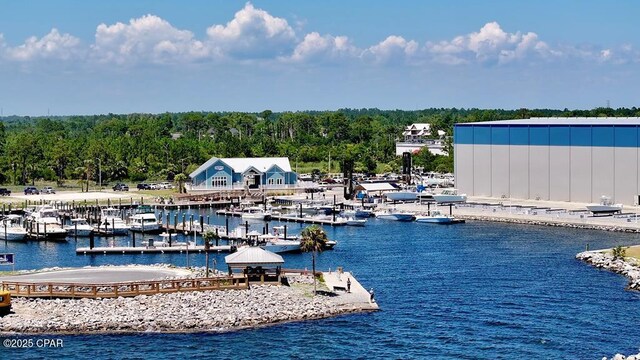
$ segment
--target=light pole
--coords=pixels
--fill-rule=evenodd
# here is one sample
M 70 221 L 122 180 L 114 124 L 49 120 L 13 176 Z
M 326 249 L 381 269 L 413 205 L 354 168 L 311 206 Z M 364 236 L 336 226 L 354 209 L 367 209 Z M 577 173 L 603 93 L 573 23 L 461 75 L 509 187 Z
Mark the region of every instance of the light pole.
M 98 162 L 98 167 L 99 183 L 99 188 L 101 191 L 101 162 L 100 158 L 96 158 L 96 159 Z

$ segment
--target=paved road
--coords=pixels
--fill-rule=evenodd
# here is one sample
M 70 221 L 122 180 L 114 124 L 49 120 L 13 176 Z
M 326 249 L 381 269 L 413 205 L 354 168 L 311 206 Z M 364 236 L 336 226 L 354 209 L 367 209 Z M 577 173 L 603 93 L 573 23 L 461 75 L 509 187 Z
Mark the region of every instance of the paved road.
M 155 267 L 133 266 L 125 266 L 121 267 L 87 268 L 53 271 L 47 272 L 0 277 L 0 282 L 5 281 L 36 282 L 41 282 L 46 283 L 50 282 L 98 284 L 131 281 L 142 281 L 166 278 L 166 277 L 183 276 L 191 273 L 189 271 L 180 269 L 171 269 Z

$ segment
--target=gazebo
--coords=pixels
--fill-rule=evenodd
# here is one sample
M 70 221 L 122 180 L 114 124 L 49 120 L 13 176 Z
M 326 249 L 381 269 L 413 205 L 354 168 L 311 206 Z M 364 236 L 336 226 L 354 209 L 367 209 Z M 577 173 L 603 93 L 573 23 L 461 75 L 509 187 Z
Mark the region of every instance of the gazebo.
M 263 283 L 266 281 L 273 281 L 280 282 L 281 271 L 281 267 L 284 263 L 284 259 L 279 255 L 256 246 L 249 246 L 240 249 L 236 252 L 225 257 L 225 261 L 228 266 L 230 276 L 240 272 L 247 276 L 248 281 L 259 281 Z

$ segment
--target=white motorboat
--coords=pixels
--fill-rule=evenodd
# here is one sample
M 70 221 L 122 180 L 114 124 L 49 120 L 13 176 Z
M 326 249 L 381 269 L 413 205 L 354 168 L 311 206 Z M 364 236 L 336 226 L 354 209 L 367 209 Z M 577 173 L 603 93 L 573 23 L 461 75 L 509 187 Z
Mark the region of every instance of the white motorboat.
M 384 192 L 384 194 L 388 200 L 393 201 L 414 201 L 418 199 L 418 192 L 414 191 L 400 190 L 402 191 L 394 191 Z
M 271 217 L 271 213 L 270 211 L 266 211 L 263 209 L 259 207 L 250 207 L 243 209 L 242 214 L 241 216 L 243 220 L 256 220 L 265 221 L 270 219 Z
M 276 253 L 296 252 L 300 251 L 300 240 L 285 240 L 271 234 L 265 234 L 263 235 L 259 235 L 257 245 L 263 249 Z
M 101 222 L 99 228 L 103 231 L 110 234 L 117 235 L 124 235 L 128 234 L 129 226 L 125 223 L 120 214 L 120 210 L 112 207 L 111 207 L 101 209 Z
M 594 214 L 608 214 L 617 213 L 622 211 L 623 205 L 621 204 L 613 204 L 612 199 L 606 196 L 602 196 L 599 204 L 590 204 L 585 207 Z
M 448 189 L 443 189 L 441 193 L 437 194 L 433 194 L 432 196 L 435 201 L 439 203 L 449 203 L 466 202 L 467 198 L 467 194 L 459 194 L 457 189 L 450 188 Z
M 376 218 L 384 220 L 389 220 L 407 222 L 414 220 L 414 214 L 412 213 L 390 209 L 381 210 L 374 213 Z
M 64 226 L 64 228 L 70 236 L 86 237 L 90 236 L 94 229 L 85 219 L 79 218 L 71 219 L 71 224 Z
M 430 223 L 445 224 L 449 224 L 454 222 L 454 218 L 448 215 L 444 214 L 438 210 L 433 210 L 427 215 L 417 215 L 415 221 L 421 223 Z
M 61 224 L 57 210 L 53 207 L 49 205 L 43 205 L 30 214 L 30 215 L 25 221 L 25 225 L 28 233 L 35 237 L 51 240 L 56 239 L 64 240 L 67 236 L 67 232 Z
M 373 211 L 359 207 L 358 207 L 351 210 L 344 210 L 342 213 L 343 216 L 347 217 L 366 218 L 370 217 L 373 213 Z
M 350 217 L 348 218 L 347 219 L 347 225 L 350 226 L 357 226 L 362 227 L 366 225 L 367 220 L 365 219 L 357 219 L 354 217 Z
M 156 217 L 155 213 L 149 212 L 143 212 L 132 215 L 130 219 L 130 231 L 153 233 L 151 232 L 157 232 L 161 230 L 161 225 Z
M 27 231 L 21 226 L 20 222 L 22 218 L 20 215 L 10 214 L 0 220 L 0 239 L 8 241 L 21 241 L 26 239 Z

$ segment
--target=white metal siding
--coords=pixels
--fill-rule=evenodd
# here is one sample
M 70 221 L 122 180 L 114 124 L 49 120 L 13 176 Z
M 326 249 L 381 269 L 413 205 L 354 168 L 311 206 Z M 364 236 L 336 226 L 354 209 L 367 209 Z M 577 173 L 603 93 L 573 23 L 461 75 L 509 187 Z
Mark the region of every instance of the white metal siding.
M 592 183 L 591 164 L 591 157 L 592 147 L 576 146 L 572 146 L 570 149 L 570 171 L 570 201 L 577 202 L 591 202 L 591 187 Z
M 570 201 L 570 148 L 567 146 L 549 146 L 549 197 L 551 200 L 566 201 Z
M 491 196 L 491 175 L 492 171 L 491 160 L 491 145 L 473 145 L 473 171 L 474 179 L 473 183 L 474 187 L 474 195 L 479 196 Z
M 510 154 L 509 166 L 510 176 L 509 183 L 510 194 L 508 194 L 511 198 L 524 199 L 529 199 L 529 146 L 510 146 L 509 156 Z
M 615 174 L 614 165 L 615 163 L 614 148 L 610 147 L 592 147 L 592 159 L 591 174 L 592 183 L 591 202 L 599 202 L 601 196 L 608 196 L 615 200 L 616 200 L 618 194 L 614 194 Z M 621 166 L 625 166 L 624 161 Z
M 510 161 L 509 154 L 510 146 L 502 145 L 491 145 L 491 196 L 499 198 L 503 196 L 505 197 L 509 197 L 509 179 L 510 175 L 509 173 Z

